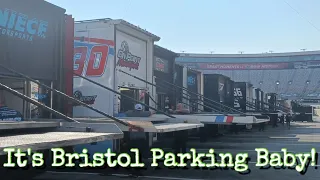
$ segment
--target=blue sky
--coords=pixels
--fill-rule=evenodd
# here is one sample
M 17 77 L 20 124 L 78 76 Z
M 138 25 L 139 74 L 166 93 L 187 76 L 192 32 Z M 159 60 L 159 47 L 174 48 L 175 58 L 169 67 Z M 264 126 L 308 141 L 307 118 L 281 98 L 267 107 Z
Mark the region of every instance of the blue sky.
M 62 7 L 66 9 L 68 14 L 72 14 L 76 20 L 80 20 L 100 18 L 104 18 L 123 19 L 129 22 L 147 30 L 154 34 L 158 35 L 162 39 L 157 44 L 168 49 L 178 52 L 184 51 L 191 53 L 209 53 L 213 51 L 218 54 L 223 53 L 237 53 L 242 50 L 245 53 L 258 53 L 271 51 L 276 52 L 285 52 L 300 51 L 300 49 L 315 50 L 320 50 L 320 0 L 201 0 L 197 1 L 191 0 L 161 0 L 157 1 L 153 0 L 46 0 L 52 3 Z

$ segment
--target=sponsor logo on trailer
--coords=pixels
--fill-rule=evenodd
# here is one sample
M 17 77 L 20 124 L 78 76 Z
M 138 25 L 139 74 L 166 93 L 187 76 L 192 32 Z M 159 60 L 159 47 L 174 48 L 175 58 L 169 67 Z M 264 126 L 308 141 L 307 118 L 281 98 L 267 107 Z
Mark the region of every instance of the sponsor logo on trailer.
M 75 96 L 73 97 L 84 103 L 89 105 L 93 105 L 96 99 L 97 95 L 87 96 L 83 96 L 82 92 L 78 90 L 79 91 L 75 91 L 73 96 Z M 79 106 L 79 104 L 74 104 L 74 106 Z
M 35 93 L 34 95 L 36 99 L 41 100 L 47 98 L 47 94 Z
M 234 88 L 234 98 L 235 96 L 234 103 L 234 107 L 236 108 L 240 108 L 239 98 L 240 99 L 244 98 L 243 97 L 243 95 L 240 88 Z
M 224 87 L 224 84 L 223 83 L 219 83 L 219 91 L 223 91 Z
M 188 76 L 187 79 L 187 84 L 190 85 L 195 85 L 196 78 L 193 76 Z
M 109 40 L 99 39 L 95 39 L 91 38 L 86 40 L 90 42 L 88 42 L 78 41 L 78 39 L 84 39 L 82 38 L 77 38 L 76 36 L 75 40 L 74 59 L 74 72 L 77 74 L 88 77 L 101 77 L 105 72 L 107 66 L 108 58 L 109 55 L 114 55 L 114 42 Z M 74 77 L 79 77 L 75 75 Z
M 47 30 L 48 26 L 48 22 L 40 19 L 32 18 L 32 19 L 28 17 L 28 15 L 17 12 L 7 8 L 5 9 L 0 9 L 0 36 L 6 36 L 20 39 L 22 40 L 33 41 L 34 36 L 41 37 L 39 38 L 45 39 L 46 37 Z
M 6 106 L 2 106 L 1 108 L 0 106 L 0 120 L 5 121 L 23 121 L 23 117 L 21 113 L 13 109 L 11 109 Z
M 134 55 L 130 52 L 128 43 L 125 41 L 124 40 L 121 44 L 121 48 L 118 51 L 117 56 L 118 60 L 117 62 L 117 66 L 128 68 L 131 72 L 132 69 L 138 70 L 140 65 L 141 57 L 136 56 Z
M 155 67 L 156 65 L 156 70 L 163 72 L 165 71 L 165 64 L 163 60 L 159 58 L 156 58 L 156 62 Z

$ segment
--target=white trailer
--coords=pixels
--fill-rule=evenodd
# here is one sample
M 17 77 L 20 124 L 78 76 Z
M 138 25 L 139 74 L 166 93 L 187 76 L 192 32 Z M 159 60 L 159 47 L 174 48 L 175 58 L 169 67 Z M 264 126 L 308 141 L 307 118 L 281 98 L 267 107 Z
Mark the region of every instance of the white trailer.
M 143 103 L 147 96 L 143 96 L 144 92 L 150 95 L 149 106 L 155 108 L 155 103 L 150 99 L 156 99 L 156 91 L 154 87 L 144 82 L 122 73 L 118 70 L 129 73 L 146 81 L 154 83 L 153 72 L 153 52 L 154 42 L 161 39 L 147 31 L 142 29 L 123 20 L 101 19 L 93 20 L 79 21 L 75 23 L 75 41 L 74 70 L 76 74 L 81 76 L 74 76 L 74 95 L 82 101 L 102 111 L 119 117 L 124 106 L 129 101 L 121 101 L 123 97 L 116 93 L 106 90 L 107 87 L 114 91 L 120 92 L 126 90 L 132 91 L 134 99 Z M 182 131 L 201 127 L 203 126 L 200 122 L 179 120 L 175 121 L 171 120 L 166 117 L 154 119 L 155 118 L 142 118 L 138 117 L 129 119 L 121 118 L 122 122 L 129 122 L 140 127 L 137 129 L 123 126 L 119 126 L 122 131 L 130 132 L 129 134 L 137 130 L 144 133 L 147 142 L 151 147 L 154 134 L 158 133 Z M 89 118 L 91 122 L 96 122 L 107 121 L 104 116 L 93 111 L 84 108 L 80 106 L 73 107 L 73 117 L 77 119 L 81 122 L 88 122 L 83 118 Z M 118 142 L 110 142 L 109 145 L 115 149 L 119 149 Z M 95 86 L 90 81 L 97 82 Z M 84 77 L 91 81 L 84 80 Z M 106 88 L 101 88 L 103 84 Z M 100 83 L 100 87 L 96 85 Z

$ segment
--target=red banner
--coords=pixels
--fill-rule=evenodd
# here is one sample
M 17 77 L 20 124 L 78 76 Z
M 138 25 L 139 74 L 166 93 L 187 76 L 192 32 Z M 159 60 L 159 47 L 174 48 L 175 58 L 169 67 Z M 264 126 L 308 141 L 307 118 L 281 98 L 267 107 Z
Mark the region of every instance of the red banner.
M 199 69 L 216 70 L 249 70 L 268 69 L 285 69 L 289 68 L 289 63 L 197 63 L 197 65 Z

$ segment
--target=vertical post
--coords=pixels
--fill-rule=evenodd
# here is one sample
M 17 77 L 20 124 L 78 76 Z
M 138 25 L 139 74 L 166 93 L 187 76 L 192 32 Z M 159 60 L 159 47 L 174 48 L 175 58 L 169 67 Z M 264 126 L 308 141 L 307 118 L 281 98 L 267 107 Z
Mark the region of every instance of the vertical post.
M 50 91 L 50 108 L 53 108 L 53 91 Z M 51 81 L 50 86 L 53 90 L 53 81 Z M 52 119 L 52 113 L 50 113 L 50 119 Z
M 23 101 L 23 117 L 24 119 L 31 118 L 31 109 L 27 102 L 24 100 Z M 30 91 L 28 90 L 31 88 L 27 88 L 30 86 L 28 86 L 28 82 L 26 79 L 24 82 L 24 94 L 27 95 L 28 95 Z
M 186 107 L 189 108 L 189 97 L 187 97 L 188 92 L 185 90 L 186 89 L 187 89 L 187 68 L 185 67 L 183 67 L 183 79 L 182 77 L 183 81 L 183 86 L 185 89 L 181 90 L 183 91 L 183 95 L 182 96 L 186 97 L 181 100 L 186 104 L 184 105 L 188 106 Z

